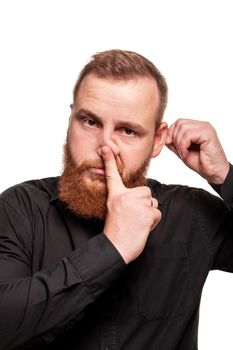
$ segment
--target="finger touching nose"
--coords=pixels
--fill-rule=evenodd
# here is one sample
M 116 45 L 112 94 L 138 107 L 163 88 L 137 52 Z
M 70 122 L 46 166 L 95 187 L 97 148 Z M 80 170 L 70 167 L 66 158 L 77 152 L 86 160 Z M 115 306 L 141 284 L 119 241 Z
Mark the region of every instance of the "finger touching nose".
M 126 189 L 123 183 L 117 167 L 116 160 L 113 152 L 111 148 L 107 146 L 103 146 L 102 148 L 101 146 L 101 153 L 105 168 L 105 173 L 108 190 L 109 194 L 115 194 L 121 192 Z
M 112 151 L 115 157 L 116 157 L 119 155 L 120 151 L 119 147 L 117 143 L 116 134 L 115 136 L 114 132 L 107 130 L 103 130 L 101 134 L 100 135 L 99 143 L 99 147 L 108 146 Z

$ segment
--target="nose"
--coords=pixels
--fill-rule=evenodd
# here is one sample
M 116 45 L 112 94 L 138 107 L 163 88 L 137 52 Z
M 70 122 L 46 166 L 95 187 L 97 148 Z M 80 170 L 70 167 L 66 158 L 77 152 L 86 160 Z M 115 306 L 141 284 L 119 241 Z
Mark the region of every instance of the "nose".
M 98 147 L 98 154 L 102 154 L 101 153 L 100 151 L 101 147 L 105 146 L 105 145 L 110 147 L 115 157 L 119 156 L 120 152 L 120 149 L 118 143 L 117 137 L 114 132 L 113 130 L 102 129 L 99 134 Z

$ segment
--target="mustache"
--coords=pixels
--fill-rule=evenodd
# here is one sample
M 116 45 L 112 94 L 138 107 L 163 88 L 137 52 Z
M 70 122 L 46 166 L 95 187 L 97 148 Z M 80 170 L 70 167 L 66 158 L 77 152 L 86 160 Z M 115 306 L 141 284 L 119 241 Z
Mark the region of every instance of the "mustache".
M 105 168 L 104 162 L 100 159 L 98 160 L 88 160 L 84 161 L 77 167 L 79 171 L 79 172 L 83 172 L 91 168 L 99 168 L 104 170 Z M 115 158 L 118 171 L 121 176 L 123 172 L 123 166 L 121 161 L 119 157 L 118 156 Z
M 80 170 L 78 171 L 84 171 L 89 169 L 90 168 L 97 168 L 104 169 L 105 167 L 104 168 L 104 163 L 99 160 L 95 160 L 91 161 L 92 160 L 86 160 L 88 161 L 84 161 L 79 165 L 76 167 Z

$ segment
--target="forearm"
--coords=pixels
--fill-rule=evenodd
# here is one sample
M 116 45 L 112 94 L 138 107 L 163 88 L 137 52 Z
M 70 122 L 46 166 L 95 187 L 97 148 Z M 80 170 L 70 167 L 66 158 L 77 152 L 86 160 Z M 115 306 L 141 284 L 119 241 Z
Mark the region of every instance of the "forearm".
M 7 281 L 3 279 L 0 283 L 0 311 L 1 315 L 0 324 L 0 348 L 9 350 L 21 344 L 28 343 L 48 332 L 64 326 L 70 321 L 82 313 L 89 304 L 95 301 L 112 282 L 117 278 L 124 268 L 124 263 L 120 256 L 112 245 L 105 236 L 101 234 L 88 241 L 88 243 L 81 249 L 74 250 L 71 255 L 60 261 L 52 272 L 40 271 L 36 273 L 31 277 Z M 4 264 L 4 257 L 1 263 Z

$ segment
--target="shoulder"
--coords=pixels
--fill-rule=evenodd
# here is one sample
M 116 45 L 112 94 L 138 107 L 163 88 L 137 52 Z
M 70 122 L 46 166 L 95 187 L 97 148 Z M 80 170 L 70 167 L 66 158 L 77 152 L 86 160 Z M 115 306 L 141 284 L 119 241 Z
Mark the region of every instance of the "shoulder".
M 29 205 L 38 204 L 42 205 L 51 200 L 53 196 L 56 192 L 57 188 L 58 177 L 48 177 L 50 178 L 39 179 L 27 181 L 13 186 L 4 191 L 0 196 L 0 201 L 6 203 L 14 207 L 23 209 L 25 206 L 29 207 Z
M 176 184 L 163 184 L 153 179 L 147 179 L 147 184 L 151 189 L 152 193 L 160 202 L 165 203 L 175 204 L 176 208 L 187 206 L 188 207 L 190 206 L 198 208 L 202 210 L 210 210 L 211 207 L 217 210 L 221 208 L 225 208 L 223 201 L 218 195 L 214 195 L 205 190 L 204 189 Z

